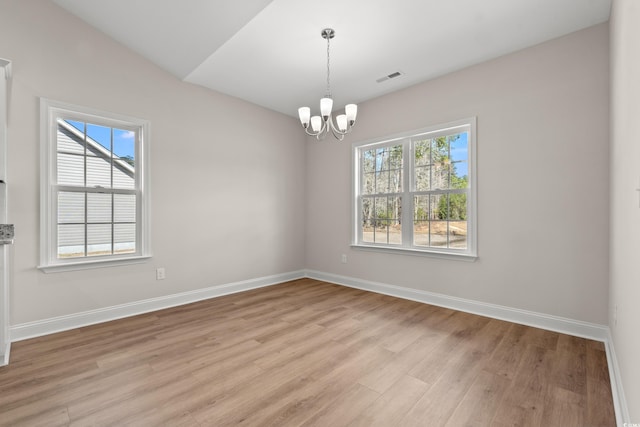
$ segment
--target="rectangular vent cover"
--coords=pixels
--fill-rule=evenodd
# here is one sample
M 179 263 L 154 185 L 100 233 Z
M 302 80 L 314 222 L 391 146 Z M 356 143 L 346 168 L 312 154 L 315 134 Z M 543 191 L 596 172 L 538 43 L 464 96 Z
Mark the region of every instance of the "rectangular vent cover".
M 397 71 L 382 77 L 376 80 L 377 83 L 380 83 L 390 79 L 393 79 L 399 77 L 403 75 L 403 73 L 399 71 Z

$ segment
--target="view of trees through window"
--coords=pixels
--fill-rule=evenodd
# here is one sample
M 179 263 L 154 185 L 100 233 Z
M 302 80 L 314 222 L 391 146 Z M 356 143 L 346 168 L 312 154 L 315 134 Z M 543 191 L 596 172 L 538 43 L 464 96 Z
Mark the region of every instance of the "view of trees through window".
M 434 247 L 466 249 L 468 223 L 467 194 L 469 186 L 468 169 L 468 131 L 434 137 L 416 137 L 408 141 L 400 141 L 395 144 L 361 149 L 360 190 L 362 242 L 367 243 L 424 247 Z M 411 236 L 411 242 L 403 242 L 403 208 L 413 213 L 410 233 L 405 230 L 404 237 Z M 405 188 L 405 174 L 409 174 L 409 188 Z
M 462 248 L 467 247 L 467 212 L 468 162 L 467 133 L 461 133 L 429 139 L 413 141 L 415 189 L 413 198 L 414 206 L 413 244 L 416 246 Z
M 362 207 L 363 229 L 363 242 L 382 243 L 401 244 L 402 240 L 401 222 L 403 181 L 403 145 L 394 145 L 364 151 L 362 157 Z

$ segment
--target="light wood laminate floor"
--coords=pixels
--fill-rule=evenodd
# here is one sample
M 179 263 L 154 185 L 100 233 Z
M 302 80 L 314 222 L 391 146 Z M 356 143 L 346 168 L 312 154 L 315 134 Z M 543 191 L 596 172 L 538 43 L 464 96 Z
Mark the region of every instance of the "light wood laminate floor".
M 0 426 L 100 426 L 104 425 L 171 426 L 447 426 L 615 426 L 615 421 L 605 351 L 602 343 L 308 279 L 302 279 L 278 285 L 16 343 L 12 346 L 11 365 L 0 369 Z

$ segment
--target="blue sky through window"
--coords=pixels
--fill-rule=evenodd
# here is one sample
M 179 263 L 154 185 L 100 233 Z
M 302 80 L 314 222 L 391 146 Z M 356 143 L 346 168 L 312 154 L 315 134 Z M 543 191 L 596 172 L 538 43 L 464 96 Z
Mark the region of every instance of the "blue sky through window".
M 111 131 L 113 128 L 113 153 L 119 157 L 135 157 L 135 136 L 134 132 L 120 129 L 101 126 L 89 123 L 86 123 L 86 131 L 87 135 L 111 152 Z M 67 120 L 65 121 L 83 133 L 85 132 L 85 123 L 79 121 Z
M 457 176 L 462 177 L 468 175 L 468 132 L 464 132 L 459 134 L 459 138 L 452 142 L 450 147 L 451 159 L 452 162 L 461 162 L 459 163 L 455 163 Z

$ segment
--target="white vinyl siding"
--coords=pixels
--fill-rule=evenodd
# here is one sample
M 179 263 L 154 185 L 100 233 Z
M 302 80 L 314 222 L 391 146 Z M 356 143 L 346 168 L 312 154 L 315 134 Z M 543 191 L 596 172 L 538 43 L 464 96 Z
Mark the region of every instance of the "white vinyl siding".
M 143 168 L 149 150 L 143 149 L 148 133 L 148 126 L 146 122 L 105 113 L 96 114 L 79 107 L 71 108 L 61 107 L 59 103 L 42 100 L 43 122 L 43 156 L 48 158 L 43 164 L 48 172 L 42 182 L 43 202 L 43 229 L 42 267 L 45 271 L 64 266 L 90 265 L 101 262 L 128 261 L 149 256 L 148 237 L 148 185 L 146 181 L 147 172 Z
M 58 258 L 131 253 L 136 252 L 136 198 L 134 194 L 69 192 L 58 192 Z M 121 159 L 65 120 L 59 118 L 57 130 L 57 182 L 62 185 L 126 189 L 135 188 L 135 168 Z

